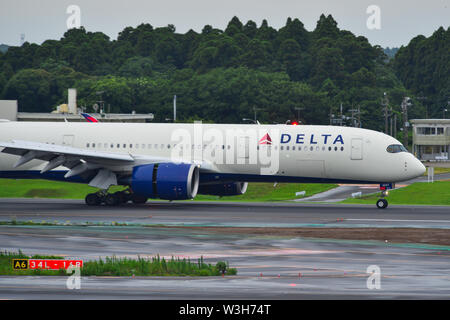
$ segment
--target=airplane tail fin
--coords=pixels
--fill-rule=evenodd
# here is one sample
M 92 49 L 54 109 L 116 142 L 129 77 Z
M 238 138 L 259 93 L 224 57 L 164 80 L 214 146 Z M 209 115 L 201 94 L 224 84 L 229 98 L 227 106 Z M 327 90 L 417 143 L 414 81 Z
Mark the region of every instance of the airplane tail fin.
M 81 114 L 88 122 L 92 122 L 97 123 L 99 122 L 96 118 L 86 113 L 81 113 Z

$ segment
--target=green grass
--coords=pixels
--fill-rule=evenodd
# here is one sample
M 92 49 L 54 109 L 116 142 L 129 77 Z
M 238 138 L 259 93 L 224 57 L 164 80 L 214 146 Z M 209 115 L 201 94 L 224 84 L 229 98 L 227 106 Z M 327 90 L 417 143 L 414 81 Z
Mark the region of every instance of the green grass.
M 236 275 L 238 271 L 234 268 L 230 268 L 227 262 L 220 261 L 215 265 L 205 263 L 202 257 L 194 262 L 189 259 L 182 259 L 173 257 L 169 260 L 158 256 L 146 259 L 138 257 L 137 259 L 123 258 L 118 258 L 114 256 L 103 259 L 89 261 L 85 261 L 81 273 L 82 276 L 171 276 L 219 276 L 225 267 L 227 275 Z M 18 253 L 4 252 L 0 252 L 0 275 L 67 275 L 66 270 L 14 270 L 12 267 L 12 259 L 63 259 L 60 257 L 56 256 L 30 256 L 24 255 L 20 250 Z
M 94 275 L 127 276 L 209 276 L 220 276 L 221 274 L 219 267 L 224 262 L 219 262 L 215 266 L 211 264 L 206 264 L 201 258 L 194 262 L 184 258 L 182 259 L 172 257 L 169 261 L 159 256 L 147 259 L 138 257 L 138 259 L 120 258 L 113 257 L 102 260 L 85 262 L 80 275 Z M 232 268 L 227 268 L 227 275 L 237 275 L 237 270 Z
M 36 255 L 30 256 L 23 254 L 19 249 L 19 252 L 15 252 L 13 253 L 5 251 L 0 251 L 0 275 L 19 275 L 23 276 L 28 275 L 34 275 L 38 276 L 43 275 L 62 275 L 62 274 L 66 275 L 65 271 L 36 270 L 14 270 L 12 267 L 12 259 L 64 259 L 59 256 L 54 256 Z
M 409 185 L 409 186 L 389 191 L 387 199 L 390 204 L 426 205 L 450 205 L 450 181 L 437 181 L 433 183 L 420 182 Z M 379 198 L 379 193 L 371 195 L 365 196 L 361 198 L 353 199 L 353 198 L 343 201 L 343 203 L 370 204 L 374 204 Z
M 242 195 L 236 196 L 220 197 L 216 196 L 198 195 L 194 200 L 205 201 L 223 200 L 230 201 L 251 201 L 255 202 L 268 201 L 281 201 L 304 198 L 322 192 L 335 188 L 338 185 L 332 184 L 309 184 L 287 183 L 279 183 L 274 187 L 274 183 L 249 183 L 246 193 Z M 302 191 L 306 191 L 305 196 L 296 196 L 295 193 Z
M 96 189 L 83 184 L 70 183 L 64 182 L 58 182 L 43 180 L 24 180 L 0 179 L 0 198 L 49 198 L 72 199 L 82 199 L 89 193 L 96 192 Z
M 40 180 L 24 180 L 0 179 L 0 198 L 48 198 L 71 199 L 84 199 L 88 193 L 96 192 L 98 190 L 85 184 Z M 250 183 L 248 187 L 247 191 L 244 195 L 225 197 L 198 195 L 194 200 L 203 201 L 278 201 L 289 200 L 302 197 L 295 196 L 295 192 L 306 191 L 305 197 L 337 187 L 337 185 L 331 184 L 298 184 L 278 183 L 275 188 L 273 183 Z M 124 189 L 125 187 L 117 186 L 110 189 L 111 192 Z
M 438 174 L 450 173 L 450 168 L 436 167 L 434 169 L 434 173 L 435 175 Z M 428 175 L 428 168 L 423 175 L 426 176 Z

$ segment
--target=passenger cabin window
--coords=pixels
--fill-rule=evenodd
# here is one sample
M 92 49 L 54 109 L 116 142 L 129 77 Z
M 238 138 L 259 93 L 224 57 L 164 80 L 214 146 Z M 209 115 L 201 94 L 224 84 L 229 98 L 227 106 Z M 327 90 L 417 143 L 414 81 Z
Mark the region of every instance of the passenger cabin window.
M 408 150 L 402 145 L 389 145 L 387 148 L 387 152 L 391 153 L 408 152 Z

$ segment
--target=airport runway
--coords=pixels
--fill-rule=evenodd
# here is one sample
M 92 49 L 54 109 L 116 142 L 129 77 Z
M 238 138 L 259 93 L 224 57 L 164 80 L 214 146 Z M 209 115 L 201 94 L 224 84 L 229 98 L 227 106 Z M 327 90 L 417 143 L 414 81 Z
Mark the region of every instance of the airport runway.
M 450 228 L 450 207 L 441 206 L 409 206 L 391 205 L 385 210 L 377 209 L 375 205 L 320 204 L 287 202 L 273 203 L 198 202 L 192 201 L 179 202 L 155 201 L 142 206 L 126 205 L 118 207 L 87 207 L 82 200 L 6 199 L 0 199 L 0 221 L 9 221 L 14 220 L 39 222 L 43 221 L 63 223 L 67 222 L 71 224 L 88 222 L 97 223 L 109 223 L 150 224 L 174 226 L 182 225 L 187 226 L 220 226 L 243 227 L 294 227 L 317 226 L 386 227 L 425 227 Z
M 81 201 L 63 200 L 26 200 L 2 199 L 0 203 L 0 220 L 63 222 L 61 225 L 47 226 L 0 226 L 1 250 L 15 251 L 20 249 L 27 254 L 54 254 L 87 260 L 108 256 L 150 257 L 155 255 L 188 257 L 195 260 L 202 255 L 207 262 L 228 261 L 230 266 L 238 269 L 238 276 L 201 278 L 127 277 L 82 277 L 80 290 L 67 290 L 66 285 L 67 277 L 0 277 L 0 298 L 5 299 L 259 299 L 370 299 L 403 298 L 447 299 L 450 295 L 450 247 L 416 244 L 396 244 L 388 242 L 298 238 L 300 237 L 213 233 L 199 230 L 157 227 L 150 228 L 143 225 L 258 226 L 280 227 L 305 226 L 371 226 L 407 226 L 441 228 L 450 228 L 450 210 L 446 207 L 391 206 L 386 210 L 379 210 L 371 206 L 302 204 L 296 203 L 218 203 L 188 202 L 180 203 L 152 202 L 143 206 L 133 206 L 88 208 Z M 381 270 L 381 289 L 368 289 L 367 282 L 370 275 L 366 269 L 374 264 Z M 130 222 L 130 226 L 81 226 L 75 224 L 86 222 Z

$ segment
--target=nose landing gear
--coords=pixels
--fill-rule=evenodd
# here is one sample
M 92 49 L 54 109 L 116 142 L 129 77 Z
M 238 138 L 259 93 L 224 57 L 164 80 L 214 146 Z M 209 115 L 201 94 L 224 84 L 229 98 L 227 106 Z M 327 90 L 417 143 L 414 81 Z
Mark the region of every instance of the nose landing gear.
M 388 207 L 388 202 L 385 198 L 388 194 L 388 189 L 392 189 L 394 188 L 394 184 L 390 183 L 383 183 L 385 184 L 380 184 L 381 196 L 381 198 L 377 200 L 376 204 L 377 208 L 382 209 L 384 209 Z
M 387 208 L 388 204 L 388 201 L 386 199 L 382 198 L 380 199 L 378 199 L 376 203 L 377 208 L 382 209 L 383 209 Z

